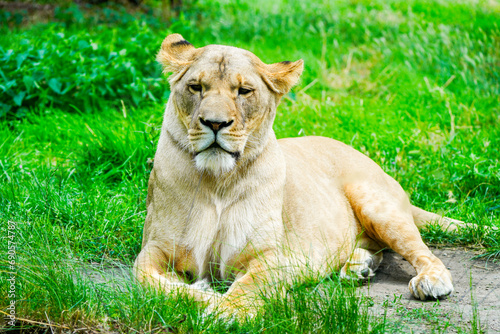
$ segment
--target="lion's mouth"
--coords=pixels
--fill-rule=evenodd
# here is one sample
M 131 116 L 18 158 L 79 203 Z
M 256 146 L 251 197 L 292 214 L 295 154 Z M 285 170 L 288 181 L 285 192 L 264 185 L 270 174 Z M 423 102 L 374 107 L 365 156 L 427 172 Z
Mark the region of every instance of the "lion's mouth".
M 195 153 L 195 156 L 210 149 L 220 149 L 229 154 L 235 159 L 238 160 L 240 156 L 240 152 L 236 151 L 237 152 L 232 152 L 225 149 L 221 146 L 220 146 L 218 142 L 214 141 L 211 145 L 204 149 Z

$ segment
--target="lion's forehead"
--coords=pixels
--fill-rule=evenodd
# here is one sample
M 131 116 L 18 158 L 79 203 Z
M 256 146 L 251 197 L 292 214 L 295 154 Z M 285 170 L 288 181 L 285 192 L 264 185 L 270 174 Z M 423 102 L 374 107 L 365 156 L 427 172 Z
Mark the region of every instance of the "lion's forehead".
M 255 64 L 256 57 L 249 51 L 233 47 L 217 45 L 210 45 L 203 48 L 202 52 L 191 67 L 191 77 L 197 77 L 201 75 L 206 79 L 208 78 L 244 81 L 247 80 L 252 81 L 257 78 L 257 70 Z
M 202 52 L 199 57 L 200 60 L 210 62 L 214 62 L 218 63 L 222 61 L 228 63 L 229 63 L 233 66 L 242 65 L 246 67 L 253 65 L 253 61 L 256 56 L 249 51 L 235 47 L 220 45 L 209 45 L 200 49 Z

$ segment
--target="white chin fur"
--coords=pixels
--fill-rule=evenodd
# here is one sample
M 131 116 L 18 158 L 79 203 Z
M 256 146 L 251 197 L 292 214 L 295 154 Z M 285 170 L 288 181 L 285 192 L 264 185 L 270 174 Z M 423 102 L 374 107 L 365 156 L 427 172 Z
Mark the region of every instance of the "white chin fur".
M 236 159 L 230 154 L 220 149 L 215 148 L 211 148 L 197 154 L 195 158 L 195 163 L 197 168 L 202 171 L 207 170 L 211 172 L 215 175 L 220 175 L 226 173 L 230 171 L 234 168 L 236 163 Z

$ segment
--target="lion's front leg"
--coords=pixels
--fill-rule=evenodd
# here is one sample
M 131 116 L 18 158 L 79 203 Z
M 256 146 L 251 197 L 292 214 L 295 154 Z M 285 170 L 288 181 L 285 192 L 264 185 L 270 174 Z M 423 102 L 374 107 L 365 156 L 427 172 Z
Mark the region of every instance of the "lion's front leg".
M 139 254 L 134 264 L 134 275 L 141 283 L 146 284 L 159 289 L 167 293 L 174 292 L 184 293 L 193 298 L 197 301 L 205 304 L 209 304 L 213 303 L 220 298 L 220 294 L 213 291 L 210 287 L 207 281 L 203 280 L 197 282 L 193 284 L 188 284 L 183 274 L 177 272 L 169 266 L 170 261 L 165 254 L 154 242 L 147 243 Z
M 273 280 L 272 269 L 268 264 L 263 262 L 262 259 L 252 259 L 247 265 L 245 270 L 239 273 L 227 292 L 214 304 L 209 305 L 206 312 L 218 315 L 224 317 L 234 317 L 243 318 L 255 316 L 262 305 L 264 300 L 262 296 L 272 294 L 274 290 L 271 288 L 269 283 Z

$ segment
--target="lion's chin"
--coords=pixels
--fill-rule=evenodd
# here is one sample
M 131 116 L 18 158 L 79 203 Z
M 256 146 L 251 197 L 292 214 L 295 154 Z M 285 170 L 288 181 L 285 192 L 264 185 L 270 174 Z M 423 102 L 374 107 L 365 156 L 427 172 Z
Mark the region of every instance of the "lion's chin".
M 196 154 L 195 159 L 195 163 L 197 168 L 201 171 L 208 171 L 217 176 L 224 174 L 229 172 L 235 167 L 238 154 L 232 154 L 218 148 L 210 148 Z

